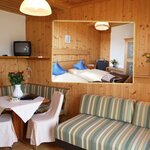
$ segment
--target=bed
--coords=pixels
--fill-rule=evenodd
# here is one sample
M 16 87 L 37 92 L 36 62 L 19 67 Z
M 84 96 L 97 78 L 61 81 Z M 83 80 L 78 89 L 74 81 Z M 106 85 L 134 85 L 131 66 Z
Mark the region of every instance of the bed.
M 55 82 L 59 82 L 76 83 L 84 83 L 101 82 L 109 82 L 107 83 L 114 82 L 123 83 L 128 77 L 128 75 L 116 74 L 115 74 L 105 71 L 97 69 L 88 69 L 83 63 L 83 61 L 79 61 L 78 63 L 73 65 L 74 68 L 70 69 L 64 69 L 58 62 L 53 64 L 53 70 L 52 81 Z
M 68 82 L 73 83 L 71 82 L 78 83 L 88 83 L 88 81 L 87 80 L 77 76 L 68 72 L 65 73 L 60 75 L 55 76 L 57 75 L 52 75 L 52 81 L 55 82 Z
M 100 81 L 98 82 L 106 81 L 110 82 L 112 79 L 112 82 L 114 77 L 115 79 L 115 76 L 106 71 L 101 70 L 97 69 L 86 69 L 80 70 L 73 68 L 74 69 L 69 69 L 68 72 L 70 72 L 72 74 L 77 76 L 90 82 L 96 82 Z

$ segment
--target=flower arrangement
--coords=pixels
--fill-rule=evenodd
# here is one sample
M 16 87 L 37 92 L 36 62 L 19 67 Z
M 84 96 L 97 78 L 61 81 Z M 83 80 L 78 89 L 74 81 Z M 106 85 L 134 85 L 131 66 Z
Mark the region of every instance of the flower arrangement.
M 13 85 L 22 84 L 24 80 L 23 72 L 24 74 L 23 70 L 22 72 L 9 72 L 8 74 L 8 78 L 12 86 Z
M 113 67 L 116 67 L 118 65 L 118 61 L 115 59 L 114 59 L 110 61 L 112 63 Z
M 150 62 L 150 53 L 144 53 L 143 56 L 145 56 L 147 58 L 146 62 Z

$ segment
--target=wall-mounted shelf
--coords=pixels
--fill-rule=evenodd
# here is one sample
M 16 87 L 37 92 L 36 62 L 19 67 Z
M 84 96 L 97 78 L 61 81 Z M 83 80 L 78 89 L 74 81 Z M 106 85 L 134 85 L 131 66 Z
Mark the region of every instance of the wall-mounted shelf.
M 0 59 L 51 59 L 51 57 L 43 56 L 0 56 Z

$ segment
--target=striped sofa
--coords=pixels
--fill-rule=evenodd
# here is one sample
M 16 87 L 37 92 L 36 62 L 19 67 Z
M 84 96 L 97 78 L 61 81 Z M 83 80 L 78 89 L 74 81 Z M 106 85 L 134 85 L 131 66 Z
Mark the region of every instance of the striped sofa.
M 71 150 L 75 149 L 77 150 L 81 149 L 92 150 L 150 150 L 150 103 L 138 102 L 134 100 L 117 98 L 115 97 L 107 96 L 87 95 L 87 94 L 82 97 L 80 108 L 80 114 L 71 119 L 64 122 L 59 125 L 56 130 L 56 141 L 66 150 Z
M 64 103 L 65 105 L 67 94 L 69 89 L 65 88 L 55 87 L 42 85 L 34 84 L 24 84 L 23 83 L 22 88 L 23 93 L 30 93 L 38 95 L 46 98 L 50 100 L 52 95 L 53 95 L 54 91 L 59 91 L 63 93 L 64 95 Z M 14 90 L 14 86 L 3 86 L 1 87 L 0 88 L 0 96 L 12 96 L 12 94 Z M 42 104 L 36 112 L 37 113 L 42 113 L 48 110 L 49 106 L 50 103 L 46 103 L 48 104 Z M 64 109 L 65 109 L 63 104 L 63 107 L 61 113 L 61 114 L 65 114 L 66 113 Z

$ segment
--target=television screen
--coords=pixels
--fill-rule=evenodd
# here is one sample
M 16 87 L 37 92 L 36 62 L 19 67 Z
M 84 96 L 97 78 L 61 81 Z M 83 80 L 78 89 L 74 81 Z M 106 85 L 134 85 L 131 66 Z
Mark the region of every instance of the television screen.
M 31 42 L 29 41 L 14 41 L 14 55 L 17 56 L 31 56 Z

